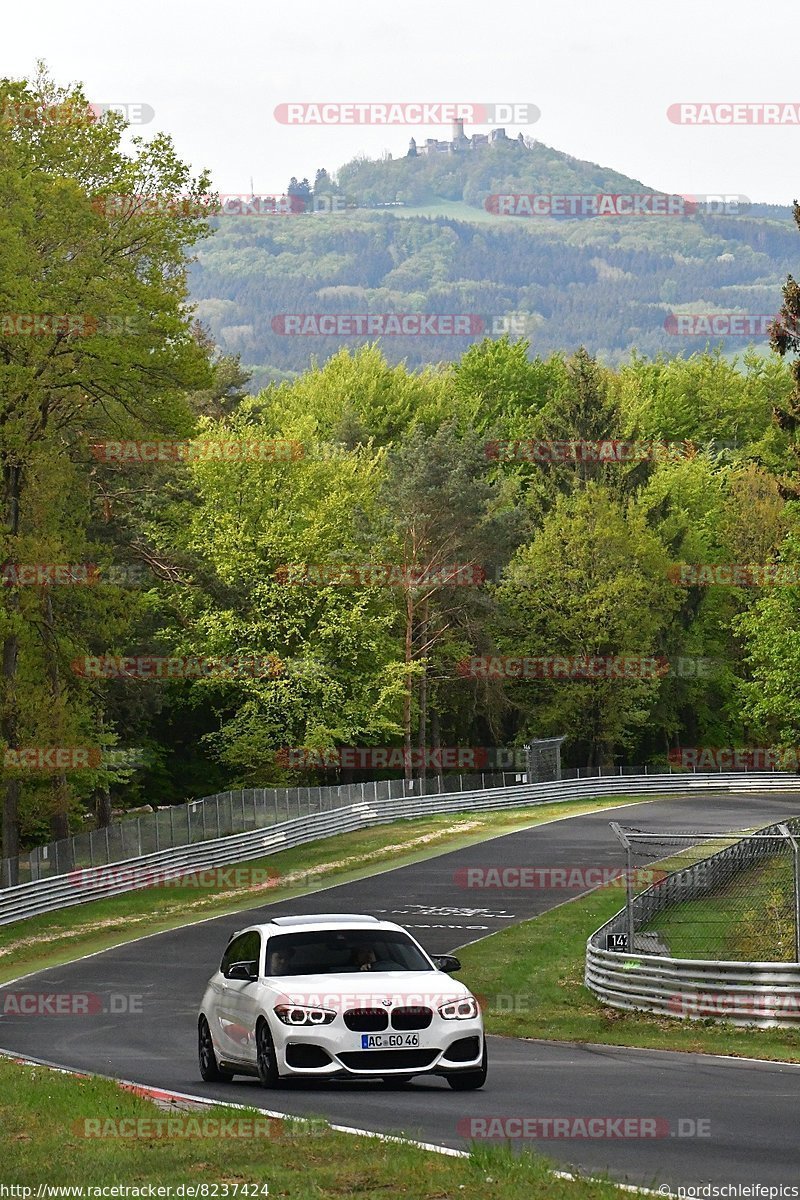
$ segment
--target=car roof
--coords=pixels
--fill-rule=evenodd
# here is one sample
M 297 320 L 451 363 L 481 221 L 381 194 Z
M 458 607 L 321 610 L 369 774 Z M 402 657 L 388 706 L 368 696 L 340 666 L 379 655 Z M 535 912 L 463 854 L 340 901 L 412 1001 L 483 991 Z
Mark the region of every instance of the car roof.
M 302 925 L 312 923 L 358 924 L 367 923 L 381 924 L 380 920 L 372 915 L 352 914 L 313 914 L 304 916 L 300 915 L 281 916 L 272 918 L 271 923 L 282 926 Z
M 326 930 L 353 927 L 373 927 L 377 930 L 382 929 L 402 930 L 401 925 L 364 914 L 308 914 L 301 916 L 279 916 L 272 918 L 269 922 L 261 923 L 238 930 L 230 936 L 235 937 L 244 932 L 257 931 L 267 937 L 289 931 L 325 929 Z

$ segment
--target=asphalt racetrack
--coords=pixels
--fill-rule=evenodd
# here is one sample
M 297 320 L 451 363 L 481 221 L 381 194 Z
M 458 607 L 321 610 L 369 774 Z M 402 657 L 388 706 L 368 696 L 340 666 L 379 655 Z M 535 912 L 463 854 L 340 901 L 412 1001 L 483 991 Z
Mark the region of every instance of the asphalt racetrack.
M 563 889 L 476 890 L 463 887 L 465 867 L 621 866 L 620 848 L 608 826 L 612 818 L 641 828 L 710 831 L 764 825 L 800 811 L 800 797 L 746 793 L 733 797 L 703 794 L 653 801 L 559 820 L 303 897 L 159 934 L 26 978 L 25 991 L 110 993 L 141 996 L 140 1012 L 77 1017 L 4 1015 L 0 1020 L 0 1044 L 6 1050 L 65 1066 L 183 1092 L 300 1115 L 322 1115 L 335 1123 L 460 1148 L 469 1146 L 467 1118 L 649 1117 L 659 1119 L 658 1138 L 551 1139 L 519 1140 L 521 1148 L 534 1146 L 564 1165 L 585 1172 L 609 1171 L 617 1179 L 645 1186 L 760 1183 L 786 1186 L 800 1182 L 797 1132 L 800 1109 L 800 1067 L 699 1055 L 490 1037 L 490 1074 L 483 1090 L 458 1094 L 436 1077 L 393 1090 L 379 1083 L 292 1084 L 266 1092 L 256 1081 L 240 1078 L 227 1085 L 202 1084 L 196 1063 L 196 1013 L 206 981 L 216 968 L 230 932 L 279 913 L 350 912 L 373 914 L 406 926 L 431 953 L 448 952 L 545 911 L 573 895 Z M 692 1136 L 698 1124 L 709 1136 Z M 19 982 L 0 991 L 20 991 Z

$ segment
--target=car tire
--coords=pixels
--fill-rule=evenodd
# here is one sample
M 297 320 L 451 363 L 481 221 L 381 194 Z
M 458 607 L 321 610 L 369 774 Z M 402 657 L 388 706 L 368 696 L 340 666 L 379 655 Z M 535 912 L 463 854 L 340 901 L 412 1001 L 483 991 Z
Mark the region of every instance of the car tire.
M 219 1066 L 214 1049 L 209 1025 L 205 1017 L 201 1016 L 198 1023 L 198 1051 L 200 1075 L 203 1081 L 210 1083 L 229 1082 L 233 1079 L 233 1072 Z
M 263 1087 L 272 1089 L 280 1085 L 281 1080 L 278 1072 L 275 1046 L 266 1020 L 262 1018 L 258 1023 L 256 1029 L 256 1054 L 259 1079 Z
M 488 1056 L 486 1042 L 484 1038 L 482 1059 L 480 1067 L 476 1070 L 451 1074 L 447 1075 L 447 1082 L 452 1089 L 458 1091 L 476 1090 L 484 1086 L 487 1077 L 488 1065 Z

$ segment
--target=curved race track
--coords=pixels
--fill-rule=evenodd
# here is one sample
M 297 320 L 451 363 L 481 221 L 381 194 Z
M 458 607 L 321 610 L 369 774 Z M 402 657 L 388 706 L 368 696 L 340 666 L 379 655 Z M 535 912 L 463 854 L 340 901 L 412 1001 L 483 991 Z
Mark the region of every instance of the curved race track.
M 420 1080 L 404 1089 L 390 1090 L 378 1084 L 293 1085 L 266 1093 L 255 1081 L 238 1079 L 229 1085 L 201 1084 L 195 1058 L 196 1008 L 230 931 L 274 913 L 361 912 L 384 916 L 408 927 L 433 954 L 450 951 L 564 901 L 564 890 L 466 891 L 453 879 L 457 869 L 472 866 L 620 865 L 620 849 L 607 824 L 614 814 L 606 811 L 566 818 L 293 900 L 159 934 L 26 978 L 25 991 L 111 993 L 142 996 L 140 1012 L 123 1015 L 3 1017 L 0 1032 L 2 1048 L 57 1064 L 180 1091 L 300 1115 L 324 1115 L 336 1123 L 384 1132 L 401 1132 L 425 1141 L 462 1148 L 467 1144 L 458 1127 L 465 1117 L 654 1117 L 668 1120 L 672 1134 L 653 1140 L 542 1140 L 526 1143 L 582 1171 L 606 1170 L 629 1183 L 683 1185 L 738 1183 L 789 1184 L 798 1182 L 797 1114 L 800 1109 L 800 1066 L 621 1048 L 489 1038 L 490 1072 L 486 1088 L 475 1093 L 455 1093 L 440 1079 Z M 642 827 L 711 830 L 766 824 L 798 812 L 800 797 L 773 795 L 697 796 L 645 802 L 624 808 L 624 822 Z M 709 1121 L 710 1137 L 677 1137 L 678 1122 Z M 20 991 L 18 982 L 0 991 Z

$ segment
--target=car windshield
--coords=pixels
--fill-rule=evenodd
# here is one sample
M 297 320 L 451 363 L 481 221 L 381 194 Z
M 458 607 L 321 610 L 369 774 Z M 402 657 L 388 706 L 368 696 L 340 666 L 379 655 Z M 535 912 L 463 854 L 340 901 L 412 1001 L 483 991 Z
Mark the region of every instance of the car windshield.
M 266 971 L 267 976 L 306 975 L 324 973 L 356 973 L 372 971 L 428 971 L 432 969 L 431 964 L 408 936 L 400 932 L 352 929 L 293 933 L 270 937 L 267 950 Z

